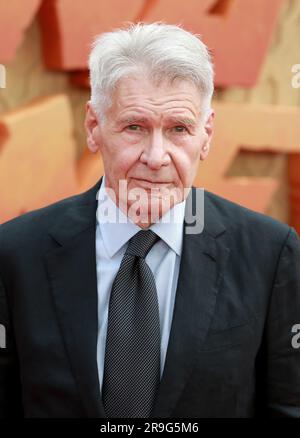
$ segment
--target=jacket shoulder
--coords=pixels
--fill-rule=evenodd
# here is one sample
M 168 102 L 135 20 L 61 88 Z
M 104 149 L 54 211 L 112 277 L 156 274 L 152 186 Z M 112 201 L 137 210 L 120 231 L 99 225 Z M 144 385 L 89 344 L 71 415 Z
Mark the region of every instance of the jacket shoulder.
M 41 208 L 33 210 L 7 221 L 0 225 L 0 252 L 7 242 L 9 247 L 14 247 L 17 245 L 30 239 L 32 243 L 36 241 L 52 227 L 61 216 L 65 215 L 68 210 L 72 210 L 73 207 L 83 205 L 83 206 L 91 201 L 96 193 L 96 185 L 93 188 L 83 193 L 71 196 Z
M 235 234 L 245 233 L 250 237 L 259 237 L 263 240 L 272 238 L 281 243 L 287 236 L 291 229 L 290 226 L 266 214 L 254 211 L 237 203 L 224 198 L 209 191 L 205 191 L 205 201 L 212 215 L 216 215 L 221 218 L 226 229 Z

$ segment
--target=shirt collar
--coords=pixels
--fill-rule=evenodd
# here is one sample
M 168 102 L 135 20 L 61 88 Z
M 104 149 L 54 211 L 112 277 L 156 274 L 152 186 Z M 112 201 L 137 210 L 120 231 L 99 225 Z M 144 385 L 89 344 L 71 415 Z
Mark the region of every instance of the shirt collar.
M 101 185 L 97 194 L 98 204 L 96 215 L 105 248 L 109 256 L 112 257 L 119 251 L 122 246 L 128 242 L 130 238 L 142 229 L 123 213 L 107 193 L 105 189 L 105 174 L 102 179 Z M 148 227 L 159 236 L 171 249 L 175 251 L 177 255 L 181 255 L 182 248 L 183 226 L 186 200 L 177 204 L 155 223 Z M 112 214 L 108 220 L 106 208 Z

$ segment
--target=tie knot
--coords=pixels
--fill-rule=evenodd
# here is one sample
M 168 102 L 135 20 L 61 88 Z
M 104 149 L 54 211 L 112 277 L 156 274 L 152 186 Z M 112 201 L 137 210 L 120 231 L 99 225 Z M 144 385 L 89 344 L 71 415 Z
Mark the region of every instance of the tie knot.
M 134 235 L 130 240 L 127 248 L 126 253 L 127 254 L 140 257 L 145 258 L 148 253 L 153 246 L 160 238 L 151 230 L 141 230 Z

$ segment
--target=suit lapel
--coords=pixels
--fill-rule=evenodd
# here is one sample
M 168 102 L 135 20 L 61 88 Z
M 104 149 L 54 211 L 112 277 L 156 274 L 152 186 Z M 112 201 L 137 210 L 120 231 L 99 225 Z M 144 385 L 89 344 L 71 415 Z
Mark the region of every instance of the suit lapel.
M 72 203 L 63 217 L 51 231 L 52 241 L 52 249 L 46 253 L 46 263 L 51 283 L 53 298 L 62 335 L 75 379 L 88 416 L 93 417 L 104 417 L 105 415 L 100 395 L 97 362 L 98 306 L 95 243 L 96 209 L 97 205 L 96 194 L 101 182 L 81 196 L 80 200 Z
M 58 320 L 73 373 L 88 417 L 106 417 L 100 392 L 97 361 L 98 309 L 95 239 L 96 215 L 96 195 L 101 183 L 101 179 L 93 188 L 81 196 L 79 201 L 71 203 L 64 216 L 51 231 L 51 249 L 46 252 L 45 259 Z M 208 198 L 205 196 L 205 224 L 203 232 L 199 234 L 190 234 L 184 233 L 182 254 L 171 329 L 164 370 L 155 404 L 151 417 L 167 417 L 171 415 L 188 380 L 195 360 L 195 353 L 207 334 L 214 311 L 220 281 L 230 251 L 221 240 L 225 230 Z M 190 193 L 193 197 L 197 189 L 193 187 Z
M 205 224 L 203 232 L 199 234 L 188 234 L 184 233 L 182 254 L 171 328 L 167 352 L 163 374 L 151 417 L 170 417 L 190 376 L 198 348 L 204 340 L 209 328 L 215 307 L 220 281 L 225 268 L 229 253 L 229 249 L 222 243 L 221 238 L 224 233 L 225 229 L 219 221 L 218 216 L 212 209 L 209 199 L 205 196 Z M 197 189 L 193 187 L 190 193 L 194 196 Z

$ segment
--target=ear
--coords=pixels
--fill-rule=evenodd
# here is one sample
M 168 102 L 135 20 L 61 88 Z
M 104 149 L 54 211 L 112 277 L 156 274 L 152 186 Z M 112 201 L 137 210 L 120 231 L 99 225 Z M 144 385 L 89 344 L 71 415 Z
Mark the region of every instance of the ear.
M 99 122 L 98 117 L 90 101 L 89 100 L 86 104 L 85 109 L 86 107 L 86 113 L 84 125 L 86 130 L 87 136 L 87 145 L 89 149 L 92 153 L 96 153 L 98 152 L 100 148 L 99 143 L 97 140 L 96 136 L 97 130 L 98 132 Z
M 200 160 L 204 160 L 208 155 L 210 149 L 210 145 L 213 133 L 213 120 L 215 116 L 215 112 L 212 108 L 208 117 L 205 123 L 204 127 L 205 135 L 205 139 L 202 145 L 200 153 Z

